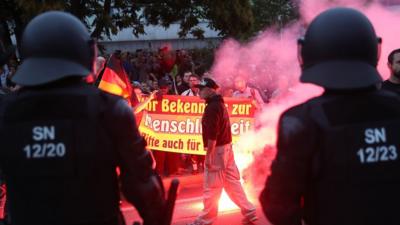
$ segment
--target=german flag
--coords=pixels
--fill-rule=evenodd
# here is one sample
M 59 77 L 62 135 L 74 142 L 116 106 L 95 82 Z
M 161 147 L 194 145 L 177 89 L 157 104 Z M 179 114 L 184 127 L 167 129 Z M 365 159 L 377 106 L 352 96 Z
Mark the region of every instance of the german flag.
M 103 73 L 101 80 L 99 84 L 99 88 L 104 91 L 120 96 L 126 99 L 131 106 L 135 106 L 138 102 L 135 94 L 133 93 L 130 81 L 123 67 L 120 59 L 114 54 L 112 54 L 108 61 L 107 65 Z

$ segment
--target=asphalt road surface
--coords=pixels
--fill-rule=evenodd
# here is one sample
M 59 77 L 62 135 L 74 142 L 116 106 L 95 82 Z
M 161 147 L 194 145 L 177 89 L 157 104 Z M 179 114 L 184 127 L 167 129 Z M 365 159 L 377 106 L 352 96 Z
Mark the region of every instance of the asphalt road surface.
M 185 225 L 193 221 L 203 208 L 202 199 L 202 174 L 199 175 L 189 175 L 180 177 L 176 177 L 180 180 L 180 186 L 173 216 L 172 224 L 177 225 Z M 219 215 L 217 221 L 212 225 L 240 225 L 242 218 L 239 208 L 235 207 L 233 204 L 225 204 L 225 207 L 219 211 Z M 142 222 L 136 210 L 129 204 L 124 201 L 121 206 L 127 225 L 132 225 L 134 221 Z M 250 201 L 257 206 L 257 215 L 260 219 L 255 223 L 258 225 L 270 225 L 270 224 L 262 213 L 261 207 L 256 197 L 259 193 L 262 187 L 256 187 L 251 195 L 255 197 L 250 197 Z M 169 177 L 163 180 L 166 187 L 168 188 L 171 180 Z

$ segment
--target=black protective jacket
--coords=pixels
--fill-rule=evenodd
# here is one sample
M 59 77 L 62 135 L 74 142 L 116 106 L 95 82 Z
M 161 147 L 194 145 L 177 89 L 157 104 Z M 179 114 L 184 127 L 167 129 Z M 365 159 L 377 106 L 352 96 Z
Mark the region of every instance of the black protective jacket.
M 370 90 L 355 92 L 336 92 L 328 91 L 321 96 L 287 110 L 280 118 L 278 132 L 277 155 L 271 167 L 271 174 L 267 179 L 265 188 L 262 192 L 260 199 L 265 214 L 274 225 L 300 225 L 302 220 L 311 225 L 374 225 L 381 224 L 392 225 L 400 223 L 398 215 L 398 205 L 400 199 L 400 99 L 395 94 L 383 91 Z
M 202 119 L 202 136 L 204 145 L 207 146 L 208 140 L 216 140 L 216 146 L 221 146 L 232 143 L 231 127 L 228 112 L 225 106 L 224 101 L 221 95 L 215 95 L 206 99 L 206 105 Z
M 393 83 L 389 80 L 385 80 L 382 84 L 381 89 L 394 92 L 395 93 L 399 95 L 400 95 L 400 84 L 397 84 Z
M 25 89 L 15 94 L 11 94 L 0 103 L 0 169 L 3 170 L 8 188 L 8 197 L 12 225 L 97 224 L 118 225 L 119 203 L 119 177 L 123 192 L 128 201 L 135 205 L 147 224 L 159 224 L 160 216 L 164 202 L 162 190 L 154 180 L 153 162 L 137 129 L 133 112 L 122 98 L 103 92 L 92 86 L 74 80 L 70 81 L 65 80 L 41 87 Z M 118 166 L 121 172 L 120 177 L 115 173 Z

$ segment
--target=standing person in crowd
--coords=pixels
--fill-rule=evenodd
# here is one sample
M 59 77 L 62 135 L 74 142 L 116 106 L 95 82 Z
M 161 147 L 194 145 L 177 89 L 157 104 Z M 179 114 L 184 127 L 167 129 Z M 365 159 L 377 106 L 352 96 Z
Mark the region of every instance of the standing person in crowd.
M 199 84 L 200 84 L 200 77 L 192 73 L 189 77 L 189 89 L 184 91 L 181 95 L 184 96 L 195 96 L 199 97 L 199 88 L 195 86 Z M 203 171 L 204 169 L 204 161 L 205 157 L 201 155 L 186 155 L 185 159 L 190 159 L 190 163 L 193 175 L 194 174 L 196 174 L 200 171 L 198 170 Z
M 13 92 L 18 91 L 21 87 L 20 85 L 16 85 L 12 80 L 12 77 L 15 75 L 16 71 L 16 67 L 14 66 L 10 66 L 9 68 L 9 72 L 7 76 L 7 87 L 9 90 L 9 91 Z
M 180 161 L 180 154 L 171 152 L 169 152 L 154 150 L 153 153 L 154 157 L 156 161 L 156 170 L 161 176 L 167 175 L 165 176 L 182 175 L 179 173 Z M 172 84 L 170 80 L 166 79 L 161 79 L 158 84 L 160 88 L 158 94 L 157 92 L 157 97 L 160 101 L 162 99 L 164 95 L 173 95 L 172 86 Z
M 182 85 L 182 77 L 180 75 L 176 75 L 175 78 L 175 84 L 177 88 L 181 85 Z
M 145 95 L 142 90 L 142 87 L 140 83 L 136 81 L 135 80 L 132 84 L 133 92 L 138 100 L 138 104 L 134 107 L 134 112 L 138 126 L 139 126 L 143 115 L 143 111 L 152 100 L 155 99 L 156 93 L 157 95 L 158 90 L 156 90 L 152 91 L 149 95 Z
M 177 57 L 177 63 L 179 68 L 179 72 L 178 73 L 182 75 L 183 74 L 188 71 L 189 71 L 192 73 L 194 73 L 194 64 L 191 56 L 187 51 L 182 49 L 177 56 L 178 58 L 179 56 L 179 62 Z
M 139 104 L 134 107 L 134 111 L 135 115 L 145 109 L 150 102 L 151 101 L 154 99 L 158 91 L 159 90 L 155 90 L 151 92 L 148 95 L 142 92 L 142 86 L 139 82 L 135 81 L 132 84 L 133 91 L 137 98 L 139 102 Z
M 7 48 L 4 44 L 2 40 L 0 38 L 0 95 L 2 95 L 10 91 L 9 89 L 8 82 L 9 77 L 12 72 L 12 68 L 10 70 L 9 65 L 12 67 L 13 65 L 15 67 L 17 63 L 12 63 L 12 57 L 15 56 L 15 48 L 11 46 Z M 1 33 L 1 28 L 0 31 Z
M 227 86 L 225 87 L 224 87 L 219 90 L 221 95 L 224 97 L 233 97 L 233 88 L 232 88 L 228 86 Z
M 148 64 L 149 72 L 150 79 L 156 80 L 160 79 L 162 75 L 160 74 L 162 73 L 161 68 L 160 61 L 156 53 L 150 53 L 149 57 L 148 55 L 148 61 L 147 59 Z
M 148 85 L 150 90 L 152 91 L 155 90 L 159 90 L 158 80 L 149 80 L 149 85 Z M 143 87 L 145 83 L 142 83 L 142 85 Z
M 160 66 L 160 74 L 159 78 L 162 78 L 170 74 L 173 69 L 175 65 L 176 56 L 172 50 L 171 46 L 168 46 L 168 45 L 159 49 L 159 54 L 160 58 L 159 62 Z
M 270 99 L 274 99 L 274 100 L 278 99 L 282 99 L 284 100 L 290 96 L 288 95 L 294 94 L 294 92 L 290 87 L 290 83 L 288 78 L 284 76 L 280 76 L 276 83 L 276 86 L 269 97 Z
M 264 104 L 264 102 L 261 96 L 261 95 L 257 89 L 249 87 L 246 80 L 244 76 L 240 75 L 234 78 L 234 85 L 236 90 L 234 91 L 232 96 L 236 98 L 248 98 L 253 99 L 255 106 L 259 109 L 261 109 Z
M 131 56 L 129 52 L 123 52 L 121 55 L 121 59 L 122 65 L 130 81 L 134 77 L 134 73 L 135 73 L 133 66 L 131 62 Z
M 142 85 L 137 81 L 133 81 L 132 84 L 133 91 L 138 99 L 139 99 L 140 102 L 141 100 L 142 99 L 144 94 L 142 89 Z
M 132 69 L 132 79 L 135 81 L 143 82 L 147 82 L 149 79 L 149 72 L 151 68 L 150 67 L 147 62 L 146 57 L 142 50 L 140 49 L 141 50 L 137 50 L 136 53 L 137 54 L 135 62 Z M 136 76 L 135 74 L 136 72 Z
M 141 88 L 141 92 L 144 94 L 150 94 L 152 91 L 157 90 L 158 90 L 158 88 L 156 89 L 153 88 L 153 81 L 151 80 L 147 81 L 149 82 L 145 82 L 140 84 Z M 158 86 L 158 81 L 157 83 L 157 88 Z
M 189 83 L 189 78 L 192 74 L 192 72 L 188 71 L 187 71 L 183 73 L 182 81 L 181 85 L 180 85 L 177 87 L 178 91 L 179 94 L 183 94 L 182 93 L 190 88 Z
M 100 81 L 105 68 L 106 63 L 106 59 L 104 57 L 100 56 L 99 55 L 96 59 L 96 62 L 94 74 L 95 86 L 99 86 L 98 85 Z
M 233 78 L 226 77 L 219 82 L 223 84 L 218 90 L 219 92 L 223 97 L 233 97 L 233 92 L 235 91 L 234 84 L 234 80 L 231 79 Z
M 260 199 L 265 214 L 272 224 L 286 225 L 301 224 L 318 225 L 334 225 L 343 224 L 354 225 L 377 224 L 394 225 L 399 223 L 397 204 L 400 200 L 400 162 L 399 158 L 400 138 L 400 99 L 391 93 L 379 91 L 377 87 L 382 80 L 376 68 L 379 57 L 381 39 L 376 36 L 373 26 L 366 16 L 354 9 L 346 8 L 333 8 L 320 13 L 310 24 L 303 38 L 299 39 L 299 60 L 302 71 L 300 80 L 305 83 L 313 83 L 326 89 L 322 95 L 291 108 L 282 114 L 279 123 L 277 145 L 278 149 L 276 157 L 271 167 L 271 174 L 268 178 Z
M 214 222 L 218 213 L 218 202 L 223 188 L 235 204 L 239 206 L 244 217 L 243 224 L 253 224 L 257 220 L 256 209 L 248 200 L 240 182 L 240 175 L 234 159 L 234 155 L 231 142 L 232 140 L 231 129 L 228 112 L 224 104 L 223 98 L 215 92 L 219 86 L 211 78 L 204 78 L 201 84 L 197 86 L 200 90 L 200 97 L 206 101 L 206 107 L 202 119 L 202 132 L 203 142 L 206 152 L 204 183 L 203 199 L 204 207 L 202 212 L 191 225 L 208 225 Z
M 96 80 L 98 78 L 100 73 L 103 71 L 104 71 L 106 63 L 106 59 L 104 57 L 100 56 L 99 55 L 96 59 L 96 68 L 95 72 L 96 76 Z
M 160 92 L 161 95 L 173 95 L 174 93 L 174 91 L 172 89 L 172 83 L 169 79 L 165 78 L 162 79 L 158 81 L 158 85 Z
M 22 36 L 21 52 L 24 60 L 13 78 L 14 83 L 24 86 L 18 94 L 10 94 L 0 104 L 0 168 L 4 173 L 8 189 L 9 209 L 13 225 L 91 224 L 114 225 L 121 224 L 119 183 L 127 200 L 135 206 L 146 224 L 160 225 L 166 209 L 162 185 L 152 167 L 153 161 L 150 153 L 145 148 L 146 144 L 137 129 L 133 112 L 124 99 L 104 92 L 84 82 L 84 78 L 93 71 L 93 66 L 96 55 L 96 45 L 86 27 L 76 17 L 64 12 L 50 11 L 35 17 L 27 26 Z M 119 178 L 115 170 L 118 166 L 121 172 Z
M 185 96 L 199 96 L 199 89 L 195 86 L 198 85 L 200 82 L 200 77 L 194 74 L 191 74 L 189 77 L 188 82 L 189 80 L 189 89 L 186 90 L 180 95 Z
M 4 64 L 4 65 L 0 67 L 0 89 L 1 89 L 5 92 L 9 91 L 8 90 L 7 83 L 7 79 L 9 72 L 10 72 L 7 64 Z
M 400 49 L 395 49 L 389 54 L 388 58 L 388 62 L 387 64 L 390 71 L 390 75 L 389 79 L 384 81 L 382 84 L 382 89 L 394 92 L 399 95 L 400 95 Z

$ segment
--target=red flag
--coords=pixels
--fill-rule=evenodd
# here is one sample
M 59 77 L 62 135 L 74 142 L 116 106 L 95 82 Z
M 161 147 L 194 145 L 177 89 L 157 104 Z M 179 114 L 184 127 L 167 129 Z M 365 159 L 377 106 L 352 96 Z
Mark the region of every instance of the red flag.
M 121 60 L 117 58 L 113 53 L 108 61 L 107 65 L 104 71 L 103 75 L 99 84 L 99 88 L 105 91 L 113 94 L 118 95 L 124 98 L 129 102 L 131 106 L 136 106 L 138 102 L 136 96 L 132 90 L 132 87 L 128 77 L 122 65 Z

